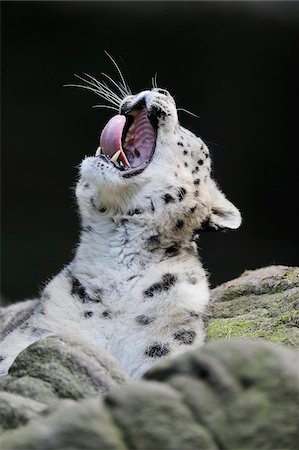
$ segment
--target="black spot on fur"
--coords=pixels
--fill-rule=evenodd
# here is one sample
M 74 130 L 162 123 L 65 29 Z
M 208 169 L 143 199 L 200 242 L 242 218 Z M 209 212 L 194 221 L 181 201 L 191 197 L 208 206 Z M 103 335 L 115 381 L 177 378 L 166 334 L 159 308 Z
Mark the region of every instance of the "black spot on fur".
M 200 179 L 195 179 L 197 180 L 194 180 L 193 184 L 195 185 L 199 185 L 200 183 Z
M 196 283 L 198 282 L 197 278 L 193 277 L 191 277 L 188 279 L 188 283 L 192 285 L 198 284 Z
M 194 174 L 199 171 L 199 167 L 197 165 L 194 170 L 193 169 L 192 174 Z
M 179 141 L 178 143 L 177 141 L 177 145 L 182 146 L 183 146 L 183 143 Z
M 23 329 L 29 328 L 27 322 L 35 312 L 39 311 L 42 307 L 40 302 L 37 301 L 34 305 L 29 306 L 23 310 L 17 312 L 15 316 L 12 318 L 4 329 L 2 333 L 3 338 L 4 337 L 9 334 L 13 332 L 15 329 L 19 328 L 24 327 Z
M 141 209 L 137 208 L 133 211 L 135 212 L 133 213 L 138 215 L 142 213 Z
M 84 232 L 93 232 L 94 231 L 92 227 L 91 226 L 87 226 L 82 229 Z
M 204 164 L 203 163 L 203 160 L 201 159 L 200 159 L 196 162 L 200 165 Z
M 190 208 L 189 211 L 190 213 L 194 213 L 197 207 L 198 206 L 194 206 Z
M 145 315 L 140 315 L 136 317 L 136 320 L 138 324 L 143 325 L 147 325 L 153 322 L 155 319 L 154 317 L 150 317 Z
M 93 316 L 93 312 L 91 311 L 87 311 L 84 313 L 84 317 L 87 318 L 89 318 Z
M 170 351 L 169 344 L 159 343 L 154 343 L 154 344 L 150 346 L 146 349 L 145 354 L 146 355 L 152 358 L 158 358 L 167 355 Z
M 197 319 L 201 316 L 200 315 L 198 312 L 194 311 L 190 311 L 189 313 L 190 317 Z
M 164 196 L 164 200 L 166 204 L 175 202 L 175 199 L 169 194 L 165 194 Z
M 0 355 L 0 363 L 4 361 L 6 358 L 4 356 Z
M 101 207 L 99 210 L 100 213 L 106 213 L 107 209 L 105 207 Z
M 199 193 L 197 189 L 194 193 L 194 197 L 198 197 Z
M 184 187 L 180 187 L 178 190 L 178 197 L 179 201 L 182 201 L 185 197 L 187 192 L 185 188 Z
M 154 212 L 155 210 L 155 209 L 152 199 L 151 201 L 151 211 Z
M 192 344 L 194 340 L 196 335 L 195 331 L 191 330 L 178 330 L 180 331 L 175 332 L 173 336 L 175 340 L 181 341 L 180 342 L 180 344 L 190 345 Z
M 187 167 L 188 167 L 188 163 L 186 162 L 184 162 L 184 166 Z
M 178 254 L 180 249 L 180 245 L 178 243 L 174 243 L 174 244 L 165 249 L 165 255 L 168 256 L 174 256 Z
M 96 206 L 95 202 L 93 198 L 92 199 L 91 197 L 90 202 L 93 208 L 96 208 Z
M 111 310 L 105 310 L 102 314 L 102 316 L 106 318 L 110 318 L 112 317 L 112 313 Z
M 186 151 L 185 149 L 183 152 L 184 155 L 187 155 L 188 153 L 187 149 Z
M 184 226 L 184 221 L 180 219 L 176 222 L 175 228 L 180 229 Z
M 160 238 L 158 234 L 154 235 L 153 235 L 149 237 L 147 241 L 149 245 L 155 245 L 159 244 L 160 240 Z
M 95 303 L 100 303 L 102 302 L 102 298 L 101 297 L 103 292 L 101 288 L 94 290 L 93 295 L 93 297 L 89 300 Z
M 37 327 L 34 327 L 30 330 L 33 335 L 36 336 L 40 337 L 45 335 L 46 334 L 50 332 L 48 330 Z
M 86 301 L 86 293 L 85 289 L 81 284 L 78 279 L 74 277 L 70 274 L 71 278 L 71 295 L 75 295 L 79 297 L 82 302 L 85 303 Z
M 101 295 L 101 290 L 99 289 L 94 291 L 94 297 L 92 297 L 88 296 L 85 289 L 76 277 L 74 277 L 70 272 L 71 288 L 71 295 L 76 295 L 83 302 L 81 303 L 86 303 L 90 302 L 99 303 L 101 302 L 101 298 L 100 293 Z
M 88 189 L 90 187 L 89 183 L 85 183 L 83 186 L 84 188 Z
M 147 289 L 144 292 L 144 296 L 147 297 L 153 297 L 155 293 L 159 293 L 165 291 L 169 291 L 172 286 L 174 285 L 178 278 L 174 275 L 167 273 L 162 276 L 162 280 L 159 282 L 155 283 Z

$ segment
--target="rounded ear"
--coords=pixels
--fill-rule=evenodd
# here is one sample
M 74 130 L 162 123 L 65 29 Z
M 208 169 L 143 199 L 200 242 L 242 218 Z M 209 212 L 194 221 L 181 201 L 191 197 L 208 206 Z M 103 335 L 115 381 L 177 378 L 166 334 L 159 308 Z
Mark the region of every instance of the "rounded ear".
M 211 180 L 209 187 L 211 198 L 211 214 L 208 220 L 208 226 L 214 230 L 233 229 L 237 229 L 241 224 L 241 215 L 239 211 L 230 201 L 226 199 L 225 195 L 222 193 L 213 180 Z

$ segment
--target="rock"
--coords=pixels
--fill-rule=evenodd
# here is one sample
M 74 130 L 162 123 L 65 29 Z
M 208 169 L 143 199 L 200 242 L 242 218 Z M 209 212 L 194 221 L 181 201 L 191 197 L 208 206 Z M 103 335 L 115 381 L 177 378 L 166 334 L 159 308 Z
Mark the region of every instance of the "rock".
M 296 351 L 262 341 L 232 339 L 208 344 L 201 350 L 191 351 L 177 358 L 166 360 L 144 375 L 146 379 L 159 381 L 170 385 L 179 392 L 186 406 L 191 410 L 194 420 L 207 428 L 220 449 L 285 449 L 296 449 L 299 441 L 299 418 L 298 414 L 299 396 L 299 355 Z
M 1 391 L 0 394 L 0 427 L 5 430 L 6 429 L 11 429 L 27 423 L 31 418 L 36 417 L 40 414 L 46 409 L 46 405 L 24 397 L 10 393 Z
M 116 359 L 106 351 L 82 342 L 76 342 L 56 337 L 50 337 L 32 345 L 19 354 L 11 368 L 8 376 L 0 381 L 0 389 L 34 399 L 48 404 L 61 398 L 68 398 L 76 400 L 105 393 L 114 385 L 126 382 L 128 378 L 121 369 Z
M 127 448 L 122 440 L 120 431 L 113 421 L 107 409 L 100 398 L 88 399 L 78 402 L 71 400 L 61 400 L 57 409 L 51 412 L 47 417 L 43 417 L 33 421 L 28 426 L 22 427 L 15 431 L 11 431 L 4 434 L 1 439 L 1 448 L 4 450 L 30 449 L 59 450 L 76 450 L 91 449 L 122 450 Z
M 12 366 L 9 375 L 0 381 L 1 449 L 78 450 L 130 449 L 201 450 L 205 449 L 240 450 L 266 449 L 271 450 L 294 450 L 298 448 L 299 436 L 298 408 L 299 400 L 299 352 L 288 347 L 298 347 L 299 268 L 274 266 L 247 272 L 237 279 L 224 284 L 213 290 L 209 319 L 207 325 L 209 342 L 201 348 L 162 361 L 147 373 L 141 382 L 130 382 L 112 356 L 99 348 L 63 337 L 48 338 L 29 347 L 20 354 Z
M 140 382 L 131 384 L 124 389 L 113 389 L 107 396 L 106 401 L 124 437 L 129 449 L 167 449 L 171 450 L 178 449 L 217 449 L 217 446 L 208 429 L 199 422 L 195 420 L 192 412 L 189 407 L 185 405 L 180 393 L 164 383 L 150 382 Z
M 264 338 L 273 342 L 285 344 L 292 347 L 299 347 L 299 267 L 271 266 L 253 271 L 248 271 L 238 278 L 223 284 L 213 290 L 208 322 L 207 327 L 207 340 L 212 341 L 222 338 L 239 337 Z
M 299 397 L 298 352 L 284 347 L 261 341 L 232 339 L 207 344 L 204 348 L 190 351 L 175 358 L 166 359 L 146 374 L 144 381 L 129 383 L 119 387 L 114 386 L 104 399 L 60 400 L 58 406 L 37 419 L 33 419 L 25 426 L 3 433 L 1 442 L 3 450 L 22 449 L 81 449 L 118 449 L 167 449 L 171 450 L 226 449 L 250 450 L 254 449 L 295 450 L 299 439 L 299 425 L 297 412 Z

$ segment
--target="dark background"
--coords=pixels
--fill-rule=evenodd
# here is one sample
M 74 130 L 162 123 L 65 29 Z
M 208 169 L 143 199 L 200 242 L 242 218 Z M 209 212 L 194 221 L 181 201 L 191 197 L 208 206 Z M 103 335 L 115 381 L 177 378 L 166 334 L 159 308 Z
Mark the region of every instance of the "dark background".
M 203 234 L 201 242 L 201 253 L 204 264 L 211 274 L 212 286 L 239 275 L 242 271 L 272 264 L 297 265 L 298 165 L 298 96 L 299 18 L 297 2 L 34 2 L 2 2 L 2 291 L 5 299 L 14 300 L 36 295 L 40 286 L 71 259 L 78 236 L 78 220 L 73 192 L 77 171 L 76 166 L 86 154 L 91 155 L 97 146 L 99 132 L 111 114 L 107 111 L 90 108 L 101 100 L 89 92 L 61 86 L 75 80 L 73 74 L 87 72 L 98 77 L 102 71 L 114 76 L 116 72 L 103 51 L 109 51 L 120 64 L 134 93 L 149 86 L 151 76 L 158 70 L 159 87 L 167 87 L 176 98 L 178 106 L 187 108 L 199 115 L 199 119 L 180 113 L 180 122 L 202 137 L 210 147 L 214 162 L 214 175 L 227 196 L 240 208 L 244 219 L 242 227 L 236 232 Z

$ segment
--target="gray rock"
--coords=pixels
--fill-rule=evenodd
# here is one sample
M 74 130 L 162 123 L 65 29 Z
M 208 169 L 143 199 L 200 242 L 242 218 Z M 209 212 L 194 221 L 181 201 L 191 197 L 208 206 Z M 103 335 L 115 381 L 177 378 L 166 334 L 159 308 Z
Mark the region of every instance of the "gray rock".
M 76 450 L 90 449 L 121 450 L 127 448 L 122 440 L 121 434 L 118 428 L 114 423 L 108 410 L 104 407 L 101 398 L 97 399 L 88 399 L 78 402 L 71 400 L 61 400 L 58 407 L 47 416 L 32 421 L 28 426 L 22 427 L 15 431 L 11 431 L 3 434 L 1 440 L 1 450 L 31 449 L 60 450 Z
M 28 421 L 34 417 L 38 417 L 42 412 L 46 410 L 46 405 L 24 397 L 14 394 L 2 391 L 0 394 L 0 427 L 4 430 L 8 429 L 17 428 L 18 426 L 26 424 Z
M 282 450 L 296 450 L 299 439 L 299 424 L 297 411 L 299 398 L 298 352 L 280 346 L 261 341 L 232 339 L 208 344 L 200 350 L 193 350 L 175 358 L 166 360 L 147 373 L 144 381 L 113 387 L 104 399 L 89 399 L 76 402 L 72 400 L 60 400 L 58 408 L 44 412 L 44 416 L 30 421 L 27 425 L 4 433 L 2 437 L 2 449 L 81 449 L 167 449 L 171 450 L 226 449 L 250 450 L 255 449 Z
M 70 398 L 76 400 L 105 393 L 114 385 L 123 383 L 128 379 L 114 357 L 102 349 L 80 342 L 76 342 L 56 337 L 49 337 L 30 346 L 19 355 L 10 370 L 9 375 L 0 381 L 0 389 L 28 397 L 48 404 L 61 398 Z
M 272 449 L 297 449 L 299 440 L 299 418 L 298 414 L 299 396 L 299 355 L 297 351 L 287 349 L 281 346 L 261 341 L 232 339 L 208 344 L 199 351 L 191 351 L 172 360 L 166 360 L 146 374 L 145 378 L 169 384 L 179 392 L 184 402 L 191 410 L 195 421 L 208 429 L 220 449 Z
M 210 342 L 200 349 L 189 351 L 175 358 L 166 359 L 146 374 L 141 382 L 129 382 L 116 361 L 110 354 L 98 348 L 64 338 L 48 338 L 31 346 L 19 355 L 7 376 L 0 383 L 0 415 L 2 427 L 1 450 L 25 449 L 52 450 L 152 449 L 187 450 L 217 449 L 226 450 L 294 450 L 298 448 L 299 436 L 298 408 L 299 402 L 299 367 L 298 352 L 287 347 L 298 346 L 299 269 L 280 266 L 274 266 L 245 273 L 239 278 L 224 284 L 213 290 L 210 317 L 207 325 Z M 277 343 L 283 343 L 287 346 L 266 342 L 264 338 Z M 235 340 L 234 336 L 245 338 Z
M 212 341 L 222 338 L 239 337 L 264 338 L 273 342 L 285 344 L 292 347 L 299 347 L 299 267 L 271 266 L 264 268 L 246 272 L 240 277 L 223 284 L 212 291 L 212 298 L 207 326 L 207 340 Z

